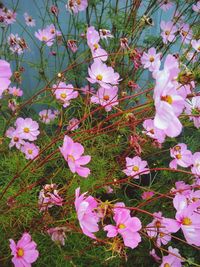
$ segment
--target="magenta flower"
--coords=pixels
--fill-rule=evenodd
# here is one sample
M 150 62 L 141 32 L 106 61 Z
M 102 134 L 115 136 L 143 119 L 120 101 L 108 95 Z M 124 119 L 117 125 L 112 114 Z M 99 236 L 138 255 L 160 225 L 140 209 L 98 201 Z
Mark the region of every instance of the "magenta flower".
M 107 52 L 104 49 L 103 50 L 99 44 L 100 38 L 99 32 L 95 30 L 96 29 L 92 26 L 87 29 L 87 36 L 86 34 L 88 46 L 90 47 L 92 54 L 93 58 L 97 60 L 107 61 L 108 56 Z
M 17 149 L 20 149 L 23 144 L 25 143 L 24 140 L 21 139 L 18 133 L 17 133 L 15 128 L 11 127 L 9 128 L 7 129 L 9 130 L 7 130 L 5 135 L 9 138 L 11 139 L 9 146 L 9 148 L 13 148 L 11 147 L 16 146 Z
M 68 0 L 68 4 L 66 5 L 66 9 L 73 12 L 75 14 L 76 14 L 80 11 L 84 11 L 87 8 L 88 4 L 88 0 Z
M 32 120 L 31 118 L 26 118 L 24 119 L 20 117 L 20 118 L 17 119 L 15 123 L 16 128 L 16 132 L 19 134 L 20 138 L 25 139 L 31 141 L 33 141 L 37 139 L 37 137 L 39 134 L 40 133 L 38 129 L 39 129 L 39 126 L 37 122 Z
M 152 119 L 148 119 L 143 122 L 143 126 L 146 131 L 143 131 L 143 133 L 144 133 L 151 138 L 155 139 L 156 140 L 158 141 L 156 142 L 163 143 L 165 140 L 166 135 L 165 135 L 164 131 L 161 130 L 155 127 L 154 122 Z
M 12 256 L 13 256 L 12 261 L 15 267 L 31 267 L 31 264 L 35 262 L 37 259 L 39 255 L 39 253 L 37 249 L 36 250 L 37 245 L 34 241 L 33 242 L 29 233 L 24 233 L 21 238 L 17 243 L 17 245 L 13 239 L 9 239 L 10 243 L 10 247 Z
M 185 103 L 186 108 L 185 113 L 189 115 L 191 115 L 190 117 L 190 120 L 193 120 L 194 124 L 196 128 L 200 128 L 200 96 L 195 96 L 197 97 L 193 97 L 191 100 L 187 99 Z M 195 116 L 191 116 L 193 115 L 195 115 Z
M 69 84 L 66 85 L 64 82 L 61 82 L 57 85 L 53 85 L 53 92 L 56 97 L 56 99 L 60 100 L 63 104 L 63 107 L 66 107 L 70 105 L 70 100 L 78 97 L 78 92 L 76 91 L 74 91 L 74 89 L 73 85 Z
M 10 87 L 8 88 L 9 94 L 10 94 L 16 97 L 21 97 L 23 95 L 23 91 L 19 88 L 14 87 Z
M 116 86 L 112 86 L 114 87 L 106 88 L 100 87 L 97 92 L 96 95 L 91 97 L 91 101 L 92 103 L 99 104 L 104 107 L 105 105 L 105 109 L 107 112 L 111 111 L 112 107 L 118 105 L 119 102 L 117 101 L 118 97 L 118 87 Z
M 73 131 L 79 128 L 79 120 L 77 118 L 73 118 L 69 121 L 69 125 L 67 127 L 68 132 L 69 131 Z
M 34 27 L 35 25 L 35 19 L 32 18 L 29 14 L 25 12 L 24 15 L 25 22 L 27 26 Z
M 170 148 L 170 155 L 173 159 L 174 158 L 169 164 L 170 168 L 177 169 L 177 165 L 184 167 L 189 167 L 192 163 L 192 155 L 191 151 L 187 149 L 187 145 L 183 143 L 180 143 L 178 144 L 172 148 Z
M 95 210 L 96 209 L 98 204 L 96 200 L 91 196 L 85 197 L 86 193 L 84 193 L 80 195 L 80 188 L 77 188 L 75 192 L 75 203 L 74 201 L 76 211 L 80 226 L 84 234 L 90 237 L 91 238 L 96 239 L 95 235 L 92 233 L 98 232 L 99 230 L 98 223 L 100 219 Z
M 160 53 L 156 54 L 156 49 L 153 47 L 148 50 L 148 53 L 144 52 L 141 58 L 141 62 L 144 66 L 145 69 L 148 68 L 150 72 L 151 71 L 159 70 L 161 62 L 160 61 L 161 54 Z
M 52 241 L 54 241 L 56 243 L 64 246 L 65 245 L 65 241 L 66 237 L 65 232 L 67 229 L 66 227 L 54 227 L 56 228 L 51 228 L 47 230 L 47 232 L 51 237 Z
M 126 209 L 125 204 L 123 203 L 116 203 L 115 205 L 114 212 L 114 216 L 113 218 L 116 224 L 116 226 L 112 225 L 108 225 L 104 227 L 104 230 L 108 232 L 106 237 L 114 237 L 118 235 L 118 234 L 122 236 L 125 246 L 129 247 L 133 249 L 136 248 L 141 241 L 141 237 L 139 233 L 138 232 L 142 227 L 140 220 L 136 217 L 131 217 L 130 212 L 130 210 Z
M 146 191 L 144 192 L 143 192 L 141 196 L 143 200 L 147 200 L 151 198 L 152 198 L 152 197 L 154 194 L 154 192 L 150 191 Z
M 167 256 L 163 256 L 162 261 L 162 265 L 161 263 L 160 267 L 180 267 L 183 265 L 180 263 L 184 262 L 184 261 L 179 253 L 179 250 L 175 248 L 173 248 L 170 246 L 169 248 L 168 246 L 169 255 Z
M 53 207 L 54 205 L 58 206 L 62 206 L 63 205 L 63 201 L 62 197 L 59 196 L 59 193 L 57 189 L 57 185 L 55 184 L 46 184 L 40 192 L 39 194 L 39 198 L 38 202 L 40 209 L 40 211 L 44 211 L 48 209 L 49 208 Z
M 124 173 L 128 176 L 134 176 L 134 179 L 139 179 L 139 173 L 142 172 L 142 174 L 148 174 L 150 172 L 148 168 L 144 168 L 147 166 L 147 161 L 143 161 L 139 156 L 136 156 L 132 158 L 126 157 L 126 169 L 123 170 Z
M 89 75 L 90 77 L 86 79 L 91 83 L 94 84 L 94 83 L 98 83 L 101 87 L 106 88 L 110 88 L 110 85 L 116 85 L 119 83 L 119 79 L 120 77 L 118 73 L 114 72 L 114 70 L 112 67 L 108 67 L 107 65 L 103 63 L 99 60 L 95 60 L 94 62 L 88 70 Z
M 200 51 L 200 39 L 198 40 L 192 40 L 191 43 L 193 48 L 199 53 Z
M 48 110 L 44 109 L 46 110 L 43 110 L 39 112 L 39 116 L 42 122 L 46 124 L 48 124 L 53 121 L 56 117 L 56 115 L 53 111 L 49 109 Z
M 7 89 L 11 82 L 10 79 L 12 75 L 11 68 L 10 69 L 10 64 L 4 60 L 0 60 L 0 85 L 1 83 L 0 92 L 0 99 L 1 99 L 3 92 Z
M 174 42 L 175 40 L 175 33 L 177 32 L 177 28 L 178 27 L 174 26 L 173 22 L 170 21 L 168 22 L 161 21 L 161 25 L 160 26 L 163 32 L 162 31 L 161 35 L 163 39 L 163 43 L 165 44 L 169 42 Z
M 179 30 L 180 32 L 181 38 L 183 43 L 189 44 L 192 39 L 192 35 L 193 35 L 191 28 L 190 30 L 190 25 L 188 24 L 182 24 Z
M 191 172 L 196 175 L 200 175 L 200 152 L 197 152 L 193 154 L 192 161 L 192 165 Z
M 193 11 L 198 12 L 199 14 L 200 10 L 200 1 L 197 2 L 197 3 L 192 6 Z
M 24 143 L 23 144 L 20 149 L 22 153 L 23 152 L 25 155 L 26 159 L 34 160 L 33 159 L 38 156 L 39 152 L 39 147 L 32 143 L 26 142 Z
M 91 158 L 92 157 L 88 155 L 86 156 L 82 156 L 82 155 L 84 152 L 84 148 L 80 143 L 76 142 L 73 141 L 70 137 L 66 136 L 64 138 L 63 146 L 59 148 L 61 153 L 67 162 L 70 169 L 72 173 L 78 173 L 81 177 L 85 177 L 86 179 L 90 173 L 90 169 L 85 167 L 82 167 L 82 165 L 85 165 L 90 162 Z

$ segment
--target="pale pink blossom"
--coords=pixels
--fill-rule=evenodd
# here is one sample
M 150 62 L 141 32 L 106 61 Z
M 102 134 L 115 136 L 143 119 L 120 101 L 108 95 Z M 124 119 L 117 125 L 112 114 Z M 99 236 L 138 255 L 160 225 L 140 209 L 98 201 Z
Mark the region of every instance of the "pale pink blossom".
M 10 87 L 8 88 L 9 94 L 10 94 L 16 97 L 21 97 L 23 95 L 23 91 L 19 88 L 17 88 L 14 86 L 15 87 Z
M 171 246 L 169 247 L 168 248 L 169 254 L 167 256 L 163 256 L 162 261 L 162 265 L 161 263 L 160 267 L 180 267 L 182 266 L 182 262 L 184 262 L 184 261 L 180 254 L 179 255 L 179 250 L 175 248 L 172 248 Z
M 166 135 L 165 135 L 164 131 L 161 130 L 155 127 L 154 122 L 152 119 L 147 119 L 143 122 L 143 126 L 146 131 L 143 131 L 143 133 L 144 133 L 151 138 L 155 139 L 156 140 L 160 143 L 163 143 L 165 140 Z
M 77 215 L 81 229 L 82 229 L 83 233 L 91 238 L 96 239 L 94 233 L 99 231 L 99 228 L 98 223 L 100 219 L 95 210 L 97 209 L 97 205 L 98 205 L 97 201 L 91 196 L 85 197 L 86 193 L 84 193 L 80 195 L 80 188 L 77 188 L 75 192 L 75 202 L 74 202 Z
M 17 243 L 17 245 L 13 239 L 9 239 L 10 243 L 10 247 L 12 256 L 13 256 L 12 261 L 15 267 L 31 267 L 31 264 L 35 262 L 37 259 L 39 255 L 39 253 L 37 249 L 37 245 L 32 239 L 29 233 L 24 233 L 21 238 Z
M 189 100 L 189 99 L 186 100 L 185 105 L 186 108 L 185 113 L 189 115 L 190 115 L 190 120 L 193 120 L 194 124 L 196 128 L 200 128 L 200 96 L 196 96 Z M 195 116 L 192 116 L 193 115 Z
M 48 110 L 44 109 L 46 110 L 43 110 L 39 112 L 39 116 L 42 122 L 46 124 L 48 124 L 53 121 L 56 117 L 56 115 L 53 111 L 49 109 Z
M 200 152 L 197 152 L 193 154 L 192 161 L 192 165 L 191 172 L 196 175 L 199 176 L 200 174 Z
M 0 60 L 0 85 L 1 83 L 0 92 L 0 99 L 1 99 L 3 92 L 7 89 L 11 82 L 10 79 L 12 75 L 10 64 L 6 61 L 4 60 Z
M 174 42 L 176 37 L 175 38 L 175 34 L 177 31 L 177 27 L 172 23 L 174 22 L 168 21 L 169 22 L 161 21 L 161 25 L 160 26 L 162 30 L 162 31 L 161 35 L 163 39 L 163 43 L 166 44 L 169 42 Z
M 79 120 L 76 118 L 72 118 L 69 122 L 67 128 L 68 131 L 73 131 L 79 128 Z
M 24 38 L 19 37 L 18 34 L 12 34 L 12 33 L 8 36 L 8 40 L 9 48 L 12 52 L 17 54 L 20 55 L 27 49 L 28 49 L 28 46 Z
M 91 102 L 97 104 L 99 104 L 104 107 L 107 112 L 111 111 L 114 106 L 118 105 L 119 102 L 117 101 L 118 97 L 118 87 L 116 86 L 112 86 L 114 87 L 106 88 L 100 87 L 95 95 L 91 97 Z
M 68 230 L 67 229 L 66 227 L 53 227 L 55 228 L 51 228 L 47 230 L 47 232 L 51 237 L 52 241 L 54 241 L 54 242 L 63 246 L 65 245 L 66 234 L 64 233 Z
M 16 146 L 17 149 L 20 149 L 23 144 L 25 143 L 24 140 L 21 139 L 18 133 L 17 133 L 15 128 L 11 127 L 9 127 L 8 130 L 7 130 L 5 135 L 9 138 L 11 139 L 9 146 L 9 148 L 13 148 L 11 147 Z
M 35 19 L 34 19 L 26 12 L 25 11 L 24 16 L 25 22 L 27 26 L 34 27 L 35 25 Z
M 117 203 L 115 204 L 114 213 L 113 220 L 114 220 L 116 224 L 115 226 L 110 224 L 104 227 L 104 230 L 107 231 L 107 237 L 114 237 L 118 235 L 118 234 L 122 236 L 125 246 L 129 247 L 133 249 L 136 248 L 141 241 L 141 237 L 139 233 L 138 232 L 142 227 L 140 220 L 136 217 L 131 217 L 130 212 L 130 210 L 126 208 L 124 203 Z
M 16 20 L 16 14 L 17 16 L 16 12 L 13 11 L 9 9 L 5 10 L 4 11 L 4 23 L 7 25 L 13 24 Z
M 146 168 L 147 164 L 148 164 L 147 161 L 143 161 L 139 156 L 136 156 L 132 158 L 126 157 L 126 169 L 123 170 L 124 173 L 128 176 L 133 176 L 134 179 L 139 179 L 140 172 L 142 172 L 141 175 L 144 174 L 148 174 L 150 172 L 148 168 Z
M 173 159 L 174 158 L 169 164 L 170 168 L 177 169 L 177 165 L 181 166 L 182 167 L 189 167 L 192 163 L 192 153 L 191 151 L 187 149 L 187 145 L 183 143 L 180 143 L 178 144 L 172 148 L 170 148 L 170 155 Z
M 20 117 L 20 118 L 17 119 L 15 123 L 16 128 L 16 132 L 19 134 L 20 138 L 25 139 L 31 141 L 37 140 L 36 139 L 40 132 L 39 131 L 39 126 L 37 122 L 32 120 L 31 118 L 26 118 L 24 119 Z
M 163 11 L 167 11 L 173 7 L 173 3 L 171 1 L 167 0 L 164 0 L 160 2 L 160 7 Z
M 150 71 L 154 71 L 159 69 L 160 67 L 161 62 L 160 61 L 161 53 L 156 54 L 156 49 L 153 47 L 148 50 L 148 53 L 144 52 L 142 55 L 141 60 L 141 62 L 146 70 L 147 67 L 149 70 Z
M 66 9 L 74 13 L 75 14 L 76 14 L 81 11 L 83 11 L 87 8 L 88 4 L 88 0 L 68 0 L 68 4 L 66 5 Z
M 199 53 L 200 51 L 200 39 L 198 40 L 192 40 L 191 43 L 193 48 Z
M 200 10 L 200 1 L 197 2 L 197 3 L 192 6 L 193 11 L 198 12 L 199 14 Z
M 147 200 L 151 198 L 152 198 L 152 197 L 154 194 L 154 192 L 150 191 L 146 191 L 144 192 L 143 192 L 141 196 L 143 200 Z
M 57 100 L 58 99 L 63 105 L 63 107 L 66 107 L 70 105 L 70 100 L 78 97 L 78 92 L 74 90 L 74 88 L 72 84 L 66 84 L 63 82 L 59 82 L 59 84 L 57 85 L 53 85 L 53 92 Z
M 90 94 L 88 95 L 93 94 L 95 93 L 95 89 L 94 88 L 89 86 L 90 85 L 86 85 L 86 86 L 80 88 L 80 91 L 85 95 Z
M 56 34 L 56 32 L 55 30 L 53 34 L 53 28 L 50 28 L 50 26 L 48 26 L 44 29 L 39 29 L 38 32 L 35 32 L 35 37 L 46 44 L 47 46 L 51 46 L 53 45 Z
M 77 173 L 82 177 L 83 177 L 87 178 L 90 173 L 90 169 L 85 167 L 82 167 L 82 165 L 85 165 L 90 162 L 91 158 L 91 156 L 87 155 L 86 156 L 82 156 L 84 152 L 84 148 L 80 143 L 76 142 L 73 141 L 69 136 L 65 136 L 64 139 L 63 146 L 59 148 L 61 153 L 66 161 L 67 161 L 69 167 L 72 173 Z
M 187 184 L 183 181 L 179 181 L 175 183 L 175 188 L 172 188 L 171 191 L 172 193 L 177 194 L 185 195 L 186 196 L 190 194 L 191 190 L 191 185 Z
M 179 31 L 180 31 L 181 38 L 183 43 L 189 44 L 192 39 L 192 36 L 193 34 L 189 24 L 185 24 L 183 23 L 180 27 Z
M 61 196 L 60 197 L 59 192 L 57 188 L 57 186 L 58 185 L 50 183 L 52 184 L 46 184 L 40 192 L 39 194 L 39 198 L 38 202 L 40 209 L 40 211 L 44 211 L 48 209 L 49 208 L 53 207 L 54 205 L 58 206 L 62 206 L 63 204 L 63 200 Z
M 95 60 L 93 64 L 88 68 L 88 72 L 90 77 L 86 79 L 91 83 L 94 84 L 94 83 L 98 83 L 101 87 L 106 88 L 110 88 L 110 85 L 115 85 L 119 84 L 119 79 L 120 77 L 118 73 L 116 72 L 113 71 L 115 70 L 111 67 L 108 67 L 107 65 L 103 63 L 99 60 Z
M 21 153 L 22 151 L 25 155 L 26 159 L 31 160 L 32 160 L 36 157 L 38 156 L 39 152 L 39 147 L 32 143 L 26 142 L 25 141 L 21 147 L 20 146 Z

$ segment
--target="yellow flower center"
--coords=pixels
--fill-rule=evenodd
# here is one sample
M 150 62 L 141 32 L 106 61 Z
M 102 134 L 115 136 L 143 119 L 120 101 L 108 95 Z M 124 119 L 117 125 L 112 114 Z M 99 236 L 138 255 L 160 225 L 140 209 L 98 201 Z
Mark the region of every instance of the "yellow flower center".
M 125 229 L 127 227 L 123 224 L 119 224 L 118 227 L 120 229 Z
M 173 102 L 173 100 L 171 96 L 167 95 L 168 96 L 163 96 L 162 95 L 161 100 L 166 102 L 170 104 L 170 106 Z
M 181 147 L 180 146 L 176 146 L 175 145 L 174 150 L 177 151 L 181 150 Z
M 61 95 L 61 98 L 65 99 L 67 97 L 66 93 L 61 93 L 60 97 Z
M 17 255 L 18 257 L 22 257 L 24 254 L 24 250 L 21 248 L 20 247 L 17 251 Z
M 177 154 L 176 157 L 177 159 L 181 159 L 182 158 L 181 154 Z
M 98 49 L 99 45 L 98 44 L 94 44 L 94 49 Z
M 182 31 L 182 34 L 185 38 L 188 34 L 188 32 L 184 31 Z
M 108 95 L 104 95 L 103 99 L 106 101 L 108 101 L 109 100 L 109 96 Z
M 168 35 L 166 36 L 170 35 L 170 31 L 165 31 L 165 35 Z
M 150 62 L 154 62 L 154 60 L 155 60 L 153 56 L 152 55 L 149 59 Z
M 47 41 L 47 37 L 45 36 L 43 36 L 42 39 L 42 41 Z
M 165 236 L 166 235 L 162 232 L 159 233 L 159 234 L 161 238 Z
M 139 167 L 137 166 L 135 166 L 131 169 L 136 172 L 137 171 L 139 170 Z
M 97 80 L 102 81 L 103 77 L 101 74 L 98 74 L 96 77 Z
M 81 0 L 78 0 L 76 1 L 79 6 L 81 4 Z
M 188 226 L 192 224 L 192 222 L 190 218 L 186 217 L 182 220 L 182 224 L 185 225 L 187 225 Z
M 24 131 L 25 133 L 29 133 L 30 131 L 30 129 L 26 127 L 25 126 Z
M 164 267 L 171 267 L 171 265 L 167 263 L 166 264 L 165 262 Z
M 71 154 L 70 156 L 69 154 L 68 159 L 71 159 L 74 163 L 75 159 Z
M 32 149 L 28 149 L 28 154 L 32 154 L 33 152 L 33 150 Z

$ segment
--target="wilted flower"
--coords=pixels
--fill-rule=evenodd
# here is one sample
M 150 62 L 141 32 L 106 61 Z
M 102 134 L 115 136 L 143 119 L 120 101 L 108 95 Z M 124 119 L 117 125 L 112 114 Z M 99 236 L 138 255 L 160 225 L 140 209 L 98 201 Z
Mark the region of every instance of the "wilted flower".
M 70 11 L 71 11 L 76 14 L 80 11 L 83 11 L 87 8 L 88 4 L 88 0 L 68 0 L 68 5 L 67 3 L 66 8 Z
M 79 125 L 79 120 L 77 118 L 73 118 L 69 121 L 69 125 L 67 127 L 68 132 L 69 131 L 73 131 L 77 129 L 78 129 Z
M 77 41 L 75 40 L 70 39 L 70 40 L 67 41 L 67 45 L 74 54 L 78 49 L 77 45 Z
M 67 229 L 66 227 L 54 227 L 56 228 L 51 228 L 47 230 L 47 232 L 51 237 L 52 241 L 54 241 L 54 242 L 64 246 L 65 244 L 66 235 L 65 233 Z
M 17 35 L 19 34 L 15 34 L 15 35 L 11 33 L 8 37 L 8 42 L 10 50 L 14 53 L 21 55 L 28 47 L 26 41 L 22 38 Z

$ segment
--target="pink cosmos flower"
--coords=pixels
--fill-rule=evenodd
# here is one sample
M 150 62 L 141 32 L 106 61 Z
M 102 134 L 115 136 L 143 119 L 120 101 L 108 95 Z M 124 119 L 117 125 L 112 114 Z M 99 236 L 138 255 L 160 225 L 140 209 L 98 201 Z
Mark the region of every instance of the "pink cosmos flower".
M 51 228 L 47 230 L 47 232 L 51 237 L 52 241 L 54 241 L 54 242 L 64 246 L 65 245 L 65 241 L 66 237 L 65 232 L 67 229 L 66 227 L 54 227 L 56 228 Z
M 88 0 L 68 0 L 68 4 L 66 5 L 66 9 L 73 12 L 75 14 L 76 14 L 80 11 L 84 11 L 87 8 L 88 4 Z
M 99 29 L 100 38 L 102 39 L 106 39 L 107 41 L 107 38 L 111 38 L 115 37 L 112 35 L 110 30 L 104 29 Z
M 200 10 L 200 1 L 197 2 L 197 3 L 192 6 L 193 11 L 198 12 L 199 14 Z
M 25 155 L 26 159 L 27 159 L 30 160 L 28 159 L 33 160 L 37 155 L 38 157 L 39 151 L 39 147 L 32 143 L 26 142 L 24 142 L 22 146 L 21 145 L 20 149 Z
M 155 127 L 154 122 L 152 119 L 148 119 L 143 122 L 143 126 L 146 131 L 143 131 L 143 133 L 144 133 L 151 138 L 155 139 L 156 140 L 160 143 L 163 143 L 165 140 L 166 135 L 165 134 L 163 131 Z
M 63 146 L 59 148 L 61 153 L 66 161 L 67 161 L 69 167 L 72 173 L 78 173 L 81 177 L 85 177 L 86 179 L 90 173 L 90 169 L 85 167 L 82 167 L 82 165 L 85 165 L 90 162 L 91 158 L 92 157 L 88 155 L 86 156 L 82 156 L 82 155 L 84 152 L 84 148 L 80 143 L 76 142 L 73 141 L 70 137 L 66 136 L 64 138 Z
M 184 167 L 189 167 L 192 163 L 192 155 L 191 151 L 187 149 L 187 145 L 183 143 L 180 143 L 178 144 L 172 148 L 170 148 L 170 156 L 175 159 L 171 161 L 169 165 L 171 167 L 169 168 L 177 169 L 177 165 Z
M 200 96 L 195 96 L 197 97 L 193 97 L 191 100 L 187 99 L 185 103 L 186 108 L 185 113 L 189 115 L 191 115 L 190 117 L 190 120 L 193 120 L 194 124 L 196 128 L 200 128 Z M 193 115 L 195 115 L 195 116 L 191 116 Z
M 79 120 L 77 118 L 73 118 L 69 121 L 69 125 L 67 127 L 68 132 L 69 131 L 73 131 L 79 128 Z
M 90 94 L 94 94 L 95 93 L 95 89 L 94 88 L 87 85 L 85 86 L 80 88 L 80 91 L 85 95 Z
M 23 91 L 19 88 L 14 87 L 10 87 L 8 88 L 9 94 L 10 94 L 16 97 L 21 97 L 23 95 Z
M 192 161 L 192 165 L 193 165 L 191 169 L 191 172 L 196 175 L 200 175 L 200 152 L 197 152 L 193 154 Z
M 147 200 L 151 198 L 152 198 L 152 197 L 154 194 L 154 192 L 150 191 L 146 191 L 144 192 L 143 192 L 141 196 L 143 200 Z
M 134 176 L 134 179 L 139 179 L 139 173 L 142 172 L 142 174 L 146 174 L 150 173 L 149 169 L 144 167 L 148 166 L 147 165 L 147 161 L 143 161 L 139 156 L 136 156 L 132 158 L 126 157 L 126 169 L 123 170 L 124 173 L 128 176 Z
M 9 148 L 13 148 L 11 147 L 16 146 L 17 149 L 20 149 L 23 144 L 24 146 L 25 141 L 24 143 L 24 140 L 21 139 L 18 133 L 17 133 L 15 128 L 11 127 L 9 127 L 5 134 L 6 136 L 7 137 L 11 139 L 9 146 Z
M 112 107 L 118 105 L 119 102 L 117 101 L 118 97 L 118 87 L 116 86 L 112 86 L 114 87 L 106 88 L 100 87 L 97 92 L 96 95 L 91 97 L 91 102 L 97 104 L 99 104 L 104 107 L 105 105 L 105 110 L 108 112 L 112 110 Z
M 163 0 L 160 4 L 160 8 L 165 11 L 167 11 L 173 7 L 173 3 L 168 0 Z
M 7 25 L 13 24 L 16 20 L 16 14 L 17 16 L 16 12 L 13 11 L 9 9 L 8 9 L 4 11 L 4 23 Z
M 17 245 L 13 239 L 9 239 L 10 243 L 10 247 L 12 256 L 13 256 L 12 261 L 15 267 L 31 267 L 31 264 L 35 262 L 37 259 L 39 255 L 39 253 L 37 249 L 36 250 L 37 245 L 34 241 L 33 242 L 29 233 L 24 233 L 21 238 L 17 243 Z
M 112 67 L 108 67 L 107 65 L 103 63 L 99 60 L 95 60 L 94 62 L 88 70 L 89 75 L 90 77 L 86 79 L 91 83 L 94 84 L 94 83 L 98 83 L 101 87 L 110 89 L 110 85 L 116 85 L 119 83 L 119 79 L 120 77 L 118 73 L 114 72 L 114 70 Z
M 49 26 L 44 29 L 39 29 L 38 32 L 35 32 L 35 37 L 39 39 L 39 40 L 43 42 L 48 46 L 52 46 L 53 44 L 56 33 L 56 31 L 53 33 L 52 29 L 48 28 L 51 26 Z
M 0 60 L 0 85 L 1 83 L 0 92 L 0 99 L 1 99 L 3 92 L 7 89 L 11 82 L 10 79 L 12 75 L 12 74 L 11 70 L 10 65 L 7 61 L 3 60 Z
M 191 43 L 193 48 L 199 53 L 200 51 L 200 39 L 198 40 L 192 40 Z
M 56 97 L 56 99 L 60 100 L 63 103 L 63 107 L 66 107 L 70 105 L 70 100 L 78 97 L 78 92 L 73 90 L 75 89 L 74 88 L 72 84 L 67 84 L 67 85 L 63 82 L 59 82 L 59 84 L 57 85 L 53 85 L 53 92 Z
M 150 72 L 151 71 L 158 70 L 160 67 L 161 62 L 160 61 L 161 53 L 156 54 L 156 49 L 153 47 L 148 50 L 148 53 L 144 52 L 141 58 L 141 62 L 144 66 L 145 69 L 148 68 Z
M 47 109 L 40 111 L 39 114 L 40 118 L 43 123 L 48 124 L 56 118 L 56 114 L 51 110 L 50 109 L 46 110 Z
M 192 35 L 193 35 L 191 28 L 190 30 L 190 26 L 189 24 L 185 24 L 183 23 L 180 27 L 179 31 L 180 31 L 181 38 L 183 43 L 188 44 L 189 44 L 192 39 Z
M 24 15 L 25 22 L 27 26 L 34 27 L 35 25 L 35 19 L 32 18 L 29 14 L 25 12 Z
M 99 44 L 100 38 L 99 32 L 95 30 L 96 29 L 92 26 L 90 26 L 87 30 L 87 34 L 86 34 L 88 46 L 90 47 L 92 54 L 93 58 L 97 60 L 107 61 L 108 56 L 107 52 L 104 49 L 103 50 Z
M 54 205 L 58 206 L 62 206 L 63 204 L 63 200 L 59 195 L 59 193 L 57 189 L 57 185 L 55 184 L 46 184 L 40 192 L 39 194 L 39 198 L 38 202 L 40 209 L 40 211 L 44 211 L 48 209 L 49 208 L 53 207 Z
M 179 250 L 175 248 L 173 248 L 170 246 L 169 248 L 168 246 L 169 255 L 167 256 L 163 256 L 162 261 L 162 265 L 161 263 L 160 267 L 169 267 L 167 266 L 176 267 L 180 267 L 182 266 L 182 262 L 184 262 L 184 261 L 179 253 Z
M 173 188 L 172 187 L 171 192 L 177 194 L 186 195 L 184 196 L 190 195 L 191 189 L 191 185 L 186 184 L 184 181 L 179 181 L 175 183 L 175 188 Z
M 124 203 L 116 203 L 115 205 L 114 212 L 114 216 L 113 218 L 116 224 L 116 226 L 112 225 L 108 225 L 104 227 L 104 230 L 108 232 L 106 237 L 114 237 L 118 235 L 118 234 L 122 236 L 125 246 L 129 247 L 133 249 L 136 248 L 141 241 L 141 237 L 139 233 L 138 232 L 142 227 L 140 220 L 136 217 L 131 217 L 130 212 L 130 210 L 126 209 Z
M 153 249 L 149 252 L 150 256 L 152 256 L 153 257 L 155 261 L 159 263 L 161 259 L 157 254 L 156 255 L 155 249 Z
M 39 126 L 37 122 L 32 120 L 31 118 L 26 118 L 24 119 L 20 117 L 20 118 L 17 119 L 15 123 L 16 128 L 16 132 L 19 134 L 20 138 L 25 139 L 31 141 L 33 141 L 37 139 L 37 137 L 39 134 L 40 133 L 38 129 L 39 129 Z
M 92 233 L 98 232 L 99 230 L 98 223 L 100 219 L 95 210 L 96 209 L 98 204 L 96 200 L 91 196 L 85 197 L 86 193 L 84 193 L 80 195 L 80 188 L 77 188 L 75 192 L 75 203 L 74 201 L 76 211 L 80 226 L 84 234 L 90 237 L 91 238 L 96 239 L 95 235 Z
M 166 44 L 169 42 L 174 42 L 175 40 L 175 33 L 177 32 L 177 28 L 178 27 L 174 26 L 173 22 L 170 21 L 168 22 L 161 21 L 161 25 L 160 26 L 163 32 L 162 31 L 161 35 L 163 39 L 163 43 Z

